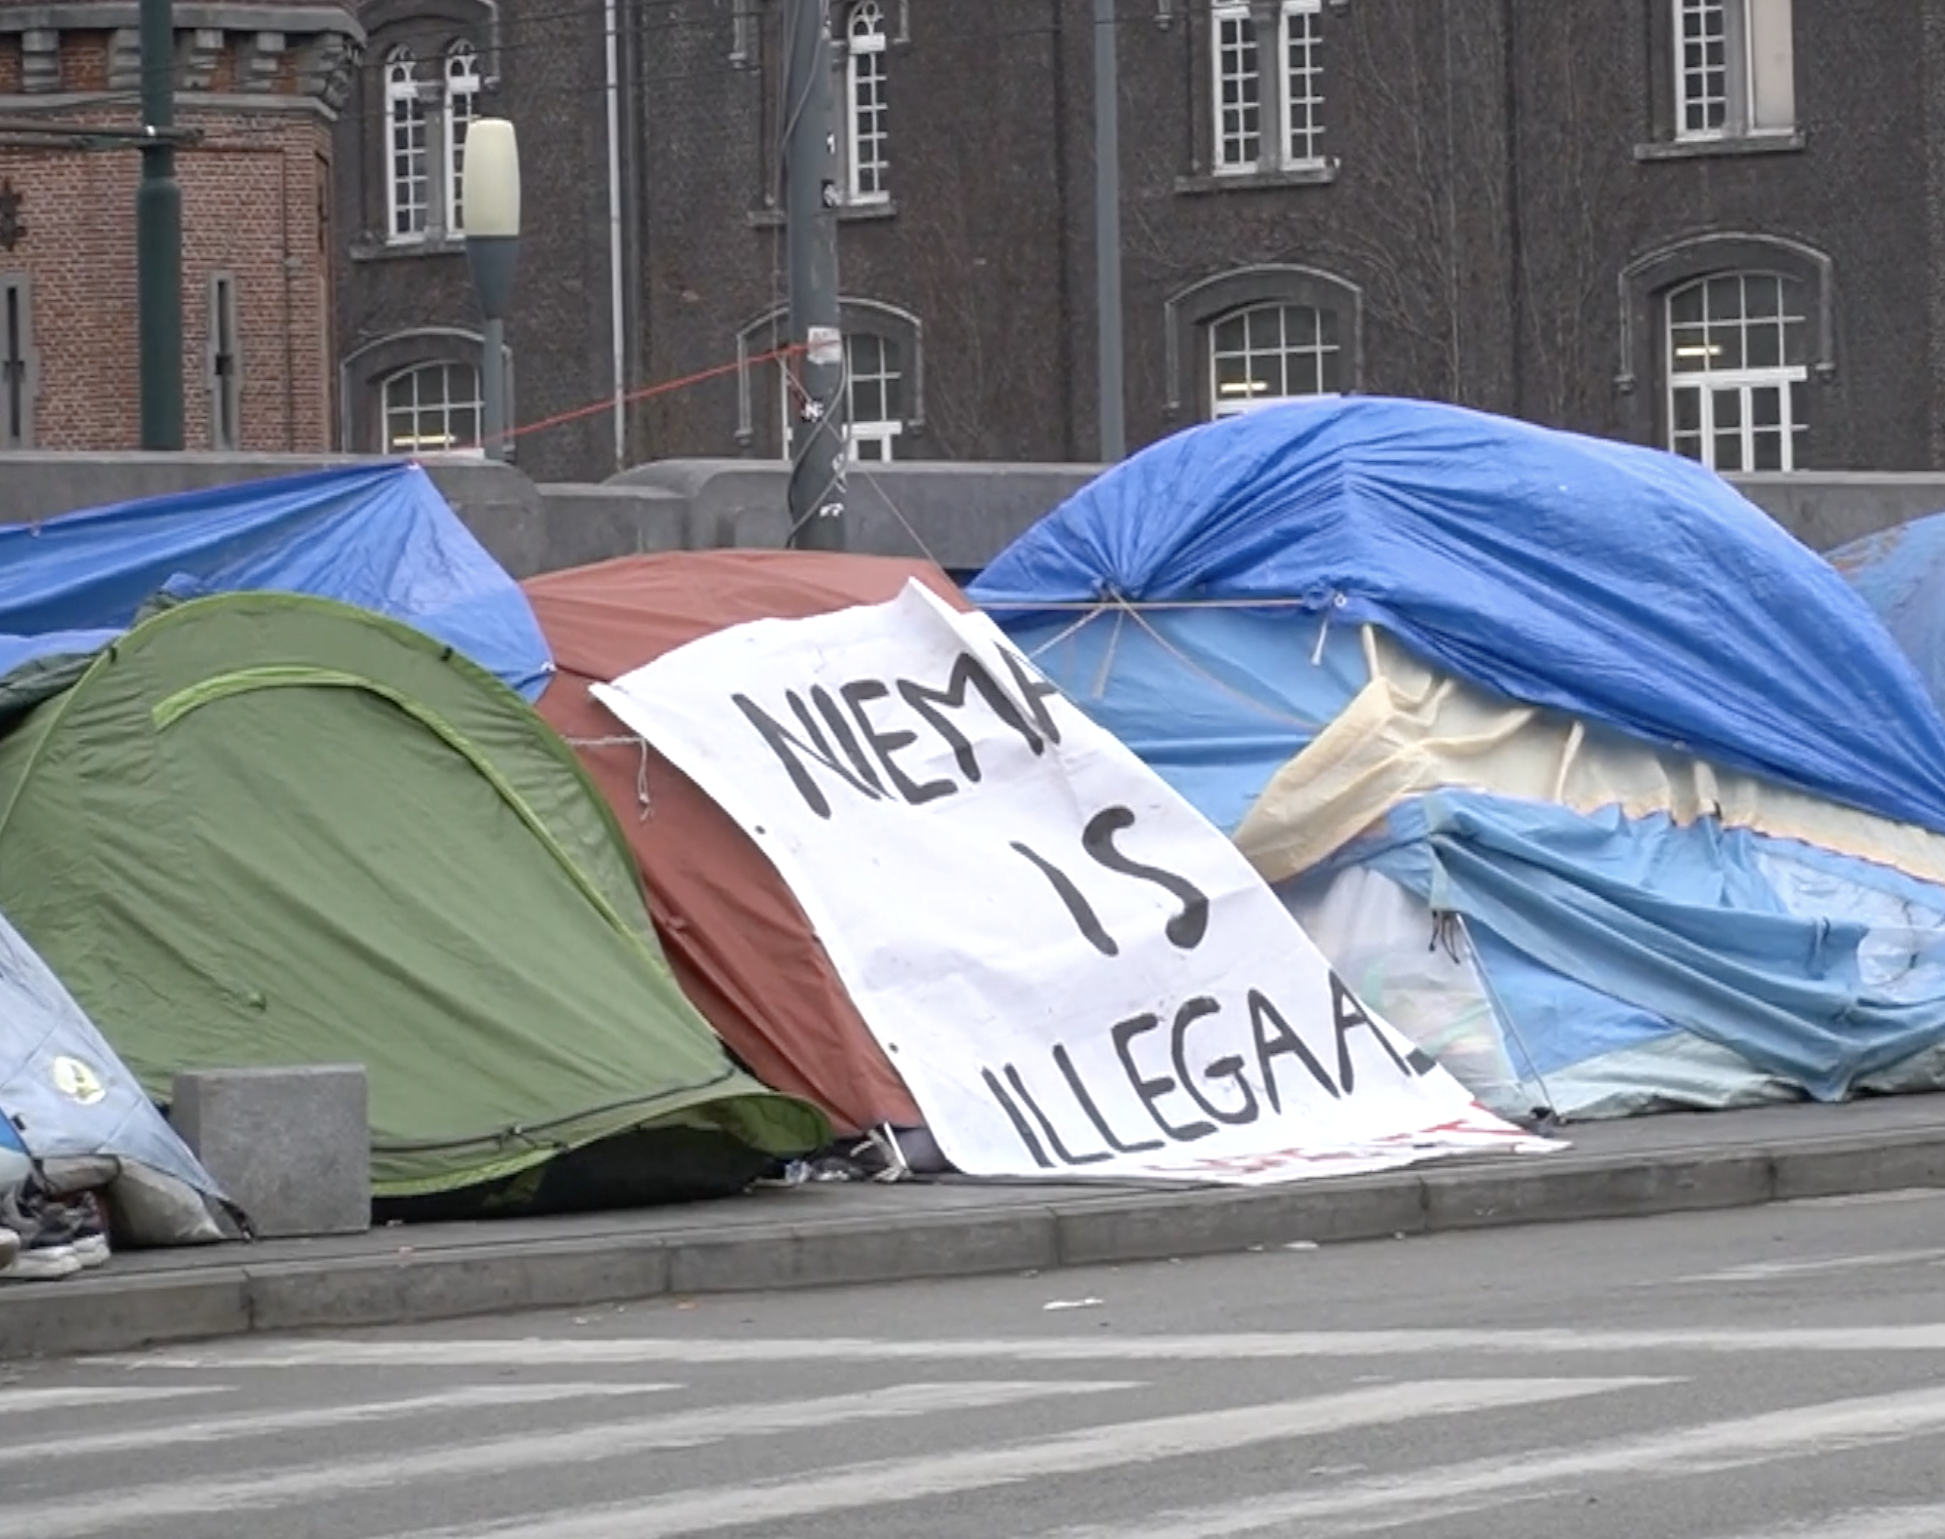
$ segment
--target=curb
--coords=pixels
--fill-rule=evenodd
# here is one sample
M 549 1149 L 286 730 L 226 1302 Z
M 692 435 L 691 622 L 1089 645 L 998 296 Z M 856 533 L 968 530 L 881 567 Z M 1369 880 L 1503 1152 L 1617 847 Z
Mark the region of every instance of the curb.
M 1442 1166 L 1284 1186 L 1090 1198 L 886 1221 L 854 1218 L 741 1226 L 718 1235 L 640 1235 L 413 1250 L 316 1262 L 248 1263 L 10 1286 L 0 1291 L 0 1360 L 110 1352 L 257 1332 L 358 1329 L 687 1295 L 963 1277 L 1215 1255 L 1301 1241 L 1329 1243 L 1528 1225 L 1740 1208 L 1781 1201 L 1945 1186 L 1945 1127 L 1887 1136 L 1844 1136 L 1779 1144 L 1661 1150 L 1647 1155 L 1549 1155 L 1487 1166 Z

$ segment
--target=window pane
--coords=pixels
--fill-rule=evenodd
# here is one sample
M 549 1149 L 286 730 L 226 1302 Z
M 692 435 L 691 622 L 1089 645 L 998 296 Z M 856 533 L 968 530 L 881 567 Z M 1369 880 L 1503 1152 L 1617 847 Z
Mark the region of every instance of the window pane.
M 1306 306 L 1261 305 L 1217 321 L 1210 329 L 1212 406 L 1217 415 L 1227 415 L 1280 400 L 1334 393 L 1341 388 L 1341 351 L 1337 343 L 1339 320 L 1334 314 Z
M 1785 467 L 1783 453 L 1783 436 L 1780 431 L 1768 432 L 1758 431 L 1752 435 L 1752 455 L 1750 469 L 1757 471 L 1782 471 Z
M 1260 76 L 1255 28 L 1247 10 L 1227 10 L 1217 13 L 1214 36 L 1216 165 L 1234 169 L 1253 167 L 1261 156 Z
M 1781 386 L 1753 387 L 1749 392 L 1750 405 L 1749 417 L 1753 426 L 1760 428 L 1775 428 L 1781 425 L 1783 405 Z
M 1287 115 L 1288 139 L 1285 156 L 1292 165 L 1313 162 L 1323 158 L 1323 87 L 1318 9 L 1310 6 L 1285 7 L 1282 24 L 1285 36 L 1283 85 Z
M 1702 425 L 1701 418 L 1702 397 L 1699 391 L 1692 389 L 1678 389 L 1673 394 L 1672 412 L 1674 429 L 1677 434 L 1695 435 L 1700 433 Z

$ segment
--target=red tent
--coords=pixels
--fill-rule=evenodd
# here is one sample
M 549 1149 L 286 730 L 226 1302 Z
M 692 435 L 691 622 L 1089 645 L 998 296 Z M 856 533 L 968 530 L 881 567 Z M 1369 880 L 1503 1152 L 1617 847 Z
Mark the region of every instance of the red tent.
M 714 802 L 660 754 L 637 739 L 587 692 L 590 682 L 608 682 L 690 641 L 734 625 L 762 618 L 801 618 L 893 598 L 915 577 L 962 612 L 972 607 L 938 567 L 912 560 L 786 551 L 727 550 L 633 557 L 537 577 L 523 584 L 559 668 L 537 710 L 574 748 L 623 823 L 645 879 L 651 912 L 679 984 L 735 1054 L 769 1087 L 812 1100 L 846 1133 L 882 1123 L 911 1128 L 922 1123 L 910 1093 L 865 1025 L 795 897 L 761 850 Z

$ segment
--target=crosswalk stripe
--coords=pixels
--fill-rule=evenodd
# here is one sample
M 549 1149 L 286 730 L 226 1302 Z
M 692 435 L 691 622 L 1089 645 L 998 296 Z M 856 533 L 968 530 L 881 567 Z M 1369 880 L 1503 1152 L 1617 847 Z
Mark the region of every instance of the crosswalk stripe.
M 1295 1493 L 1226 1502 L 1220 1507 L 1172 1513 L 1126 1525 L 1096 1524 L 1064 1528 L 1041 1539 L 1230 1539 L 1267 1530 L 1304 1532 L 1306 1539 L 1328 1539 L 1395 1528 L 1409 1520 L 1448 1520 L 1556 1489 L 1581 1491 L 1590 1479 L 1605 1476 L 1682 1476 L 1716 1474 L 1779 1460 L 1904 1440 L 1945 1429 L 1945 1389 L 1929 1389 L 1876 1397 L 1854 1399 L 1704 1424 L 1578 1448 L 1527 1449 L 1513 1454 L 1363 1481 L 1327 1492 Z M 1816 1539 L 1833 1539 L 1833 1530 L 1819 1523 Z
M 0 1386 L 0 1414 L 34 1413 L 108 1405 L 132 1405 L 136 1403 L 229 1393 L 233 1385 L 192 1385 L 139 1387 L 130 1385 L 110 1386 L 88 1386 L 33 1389 Z
M 469 1387 L 404 1399 L 309 1407 L 291 1411 L 262 1411 L 55 1438 L 33 1443 L 0 1443 L 0 1465 L 83 1455 L 120 1454 L 143 1450 L 262 1436 L 485 1407 L 531 1405 L 582 1398 L 634 1396 L 676 1390 L 683 1386 L 664 1383 L 569 1383 L 528 1385 L 506 1384 Z
M 1735 1539 L 1936 1539 L 1945 1532 L 1945 1504 L 1854 1512 L 1780 1531 L 1773 1527 L 1736 1536 Z
M 1092 1395 L 1140 1388 L 1137 1383 L 1040 1380 L 909 1384 L 852 1394 L 833 1394 L 810 1400 L 710 1406 L 630 1420 L 588 1424 L 561 1432 L 519 1434 L 398 1454 L 292 1467 L 258 1475 L 169 1482 L 31 1504 L 13 1503 L 4 1508 L 8 1533 L 33 1533 L 37 1539 L 71 1539 L 121 1525 L 147 1524 L 162 1518 L 263 1508 L 326 1496 L 334 1497 L 432 1479 L 488 1476 L 650 1452 L 697 1447 L 730 1438 L 767 1435 L 849 1421 L 894 1420 L 917 1415 L 991 1408 L 1045 1398 Z
M 1460 1352 L 1559 1356 L 1626 1355 L 1657 1351 L 1688 1353 L 1902 1353 L 1945 1351 L 1945 1324 L 1937 1325 L 1784 1329 L 1695 1329 L 1598 1331 L 1453 1329 L 1047 1338 L 952 1339 L 907 1341 L 833 1338 L 705 1339 L 666 1338 L 385 1341 L 361 1340 L 237 1344 L 223 1350 L 96 1359 L 109 1365 L 167 1369 L 361 1367 L 505 1368 L 640 1364 L 701 1365 L 756 1363 L 957 1361 L 1088 1362 L 1410 1357 Z
M 1674 1284 L 1744 1283 L 1827 1274 L 1853 1270 L 1872 1270 L 1936 1264 L 1945 1260 L 1945 1248 L 1929 1248 L 1908 1251 L 1873 1253 L 1790 1261 L 1752 1263 L 1673 1279 Z M 1670 1285 L 1666 1279 L 1636 1285 L 1646 1287 L 1665 1287 Z
M 1608 1379 L 1434 1380 L 1364 1389 L 1302 1400 L 1188 1413 L 1144 1421 L 1100 1426 L 1023 1443 L 853 1465 L 808 1476 L 667 1493 L 648 1501 L 610 1504 L 544 1520 L 527 1518 L 491 1525 L 474 1524 L 393 1535 L 388 1539 L 637 1539 L 652 1539 L 792 1521 L 883 1505 L 937 1498 L 1003 1485 L 1167 1458 L 1179 1458 L 1430 1416 L 1465 1414 L 1597 1395 L 1672 1382 L 1653 1378 Z

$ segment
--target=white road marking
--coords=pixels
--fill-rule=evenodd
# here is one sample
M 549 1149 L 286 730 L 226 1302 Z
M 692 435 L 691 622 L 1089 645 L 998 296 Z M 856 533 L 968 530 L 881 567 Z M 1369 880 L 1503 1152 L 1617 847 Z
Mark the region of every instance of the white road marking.
M 558 1432 L 530 1432 L 391 1455 L 288 1467 L 261 1474 L 167 1482 L 32 1503 L 9 1503 L 4 1510 L 8 1533 L 34 1533 L 37 1539 L 69 1539 L 121 1526 L 151 1526 L 159 1519 L 264 1508 L 435 1479 L 463 1479 L 702 1446 L 731 1438 L 760 1436 L 834 1424 L 997 1407 L 1043 1398 L 1097 1394 L 1141 1387 L 1128 1382 L 1000 1381 L 901 1385 L 855 1394 L 834 1394 L 811 1400 L 701 1407 L 633 1420 L 591 1423 Z
M 1794 1457 L 1813 1457 L 1932 1434 L 1945 1428 L 1945 1388 L 1878 1396 L 1698 1425 L 1631 1439 L 1607 1440 L 1582 1448 L 1528 1449 L 1504 1456 L 1369 1480 L 1328 1492 L 1296 1493 L 1224 1503 L 1222 1507 L 1172 1513 L 1128 1525 L 1089 1525 L 1058 1530 L 1041 1539 L 1226 1539 L 1268 1530 L 1301 1532 L 1309 1539 L 1331 1539 L 1395 1528 L 1409 1521 L 1445 1520 L 1560 1491 L 1582 1492 L 1589 1481 L 1603 1477 L 1677 1477 L 1720 1473 Z M 1818 1523 L 1815 1539 L 1835 1539 L 1843 1532 Z M 1841 1539 L 1882 1539 L 1868 1530 Z
M 671 1391 L 683 1386 L 664 1383 L 488 1384 L 404 1399 L 321 1406 L 289 1411 L 253 1411 L 218 1417 L 72 1435 L 30 1443 L 0 1443 L 0 1465 L 83 1455 L 117 1454 L 196 1443 L 265 1436 L 344 1425 L 430 1415 L 473 1408 L 524 1405 L 598 1397 L 621 1397 Z
M 1734 1537 L 1738 1539 L 1839 1539 L 1936 1539 L 1945 1532 L 1945 1505 L 1855 1511 L 1828 1519 L 1779 1531 L 1773 1527 Z
M 841 1467 L 812 1475 L 658 1494 L 652 1498 L 592 1507 L 550 1519 L 523 1518 L 492 1525 L 472 1524 L 387 1536 L 391 1539 L 656 1539 L 804 1519 L 1163 1459 L 1212 1453 L 1430 1416 L 1467 1414 L 1671 1383 L 1664 1379 L 1438 1380 L 1359 1390 L 1304 1400 L 1190 1413 L 1145 1421 L 1098 1426 L 1037 1441 Z
M 131 1386 L 94 1386 L 30 1389 L 0 1385 L 0 1415 L 15 1413 L 37 1413 L 78 1407 L 111 1406 L 194 1396 L 230 1393 L 233 1385 Z
M 697 1339 L 652 1337 L 620 1339 L 337 1340 L 243 1343 L 196 1353 L 173 1352 L 93 1360 L 115 1366 L 168 1369 L 325 1368 L 557 1368 L 592 1365 L 675 1365 L 1016 1360 L 1025 1363 L 1203 1361 L 1309 1358 L 1383 1358 L 1458 1353 L 1558 1356 L 1731 1353 L 1908 1353 L 1945 1351 L 1945 1324 L 1904 1326 L 1765 1329 L 1714 1328 L 1600 1331 L 1561 1329 L 1442 1329 L 1324 1332 L 883 1340 L 831 1338 Z
M 1872 1270 L 1921 1265 L 1935 1265 L 1945 1261 L 1945 1247 L 1918 1250 L 1860 1254 L 1793 1261 L 1757 1262 L 1706 1273 L 1684 1276 L 1673 1280 L 1677 1284 L 1737 1283 L 1758 1282 L 1770 1279 L 1820 1275 L 1855 1270 Z M 1644 1287 L 1660 1287 L 1670 1285 L 1656 1279 L 1635 1284 Z

